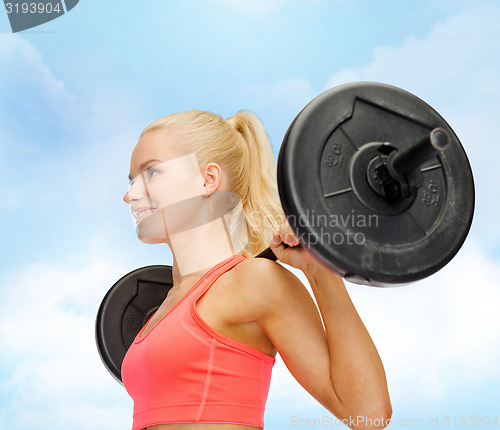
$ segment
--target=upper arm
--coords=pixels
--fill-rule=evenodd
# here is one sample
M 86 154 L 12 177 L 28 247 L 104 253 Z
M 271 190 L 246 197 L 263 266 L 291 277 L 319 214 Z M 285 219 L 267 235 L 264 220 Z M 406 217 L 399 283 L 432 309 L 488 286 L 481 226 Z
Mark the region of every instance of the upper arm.
M 294 274 L 278 263 L 265 259 L 253 259 L 252 267 L 248 267 L 252 274 L 252 288 L 246 289 L 253 320 L 257 322 L 274 346 L 288 369 L 301 386 L 305 389 L 321 404 L 331 412 L 336 415 L 340 413 L 340 403 L 335 393 L 331 379 L 330 362 L 330 352 L 326 335 L 320 314 L 312 297 L 304 285 Z

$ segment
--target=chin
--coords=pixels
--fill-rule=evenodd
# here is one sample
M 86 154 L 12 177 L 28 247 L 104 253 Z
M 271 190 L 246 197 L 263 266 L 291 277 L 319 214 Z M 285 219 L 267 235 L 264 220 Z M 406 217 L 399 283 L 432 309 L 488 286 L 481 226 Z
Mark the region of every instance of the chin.
M 167 243 L 167 238 L 165 237 L 165 233 L 160 231 L 156 232 L 150 231 L 145 231 L 141 229 L 137 230 L 138 239 L 144 243 L 150 244 Z
M 166 243 L 168 242 L 166 236 L 165 238 L 165 233 L 156 235 L 157 234 L 146 234 L 143 232 L 139 230 L 137 233 L 139 240 L 143 242 L 143 243 L 150 244 Z
M 166 243 L 168 238 L 167 236 L 166 227 L 164 224 L 163 219 L 158 215 L 156 215 L 160 212 L 153 212 L 153 213 L 139 222 L 136 226 L 136 233 L 139 239 L 144 243 L 151 244 Z
M 165 239 L 144 238 L 143 238 L 139 236 L 139 241 L 140 239 L 143 243 L 150 244 L 166 243 Z

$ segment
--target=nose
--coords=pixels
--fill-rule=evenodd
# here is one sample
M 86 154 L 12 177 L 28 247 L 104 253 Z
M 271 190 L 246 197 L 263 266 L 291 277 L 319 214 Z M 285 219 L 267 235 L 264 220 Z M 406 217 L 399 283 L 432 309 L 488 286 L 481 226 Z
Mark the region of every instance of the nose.
M 128 204 L 131 204 L 132 201 L 138 200 L 138 199 L 143 191 L 142 181 L 138 179 L 138 180 L 134 181 L 133 183 L 125 194 L 123 198 L 123 201 Z

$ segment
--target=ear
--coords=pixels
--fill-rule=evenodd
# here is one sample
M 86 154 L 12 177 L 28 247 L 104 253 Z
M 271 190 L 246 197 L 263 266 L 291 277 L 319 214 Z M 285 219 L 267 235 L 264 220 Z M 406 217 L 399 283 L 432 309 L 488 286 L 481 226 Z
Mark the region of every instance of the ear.
M 205 167 L 203 175 L 205 191 L 208 197 L 210 195 L 214 192 L 219 189 L 222 182 L 222 170 L 220 166 L 216 163 L 211 162 Z

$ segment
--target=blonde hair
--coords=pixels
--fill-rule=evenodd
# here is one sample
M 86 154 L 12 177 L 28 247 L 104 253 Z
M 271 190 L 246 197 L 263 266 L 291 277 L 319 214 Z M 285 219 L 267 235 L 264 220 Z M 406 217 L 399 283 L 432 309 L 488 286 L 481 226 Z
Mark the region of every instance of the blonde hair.
M 220 116 L 213 113 L 199 110 L 192 110 L 172 114 L 156 119 L 143 130 L 141 136 L 156 129 L 168 127 L 180 131 L 183 138 L 179 143 L 187 153 L 195 153 L 201 170 L 210 162 L 218 163 L 225 171 L 229 181 L 230 190 L 239 196 L 246 224 L 246 232 L 249 241 L 240 253 L 248 257 L 257 255 L 268 246 L 273 230 L 277 230 L 284 215 L 279 199 L 276 177 L 276 164 L 269 139 L 263 125 L 256 115 L 248 111 L 240 111 L 225 120 Z

